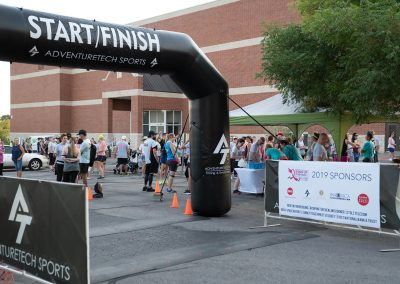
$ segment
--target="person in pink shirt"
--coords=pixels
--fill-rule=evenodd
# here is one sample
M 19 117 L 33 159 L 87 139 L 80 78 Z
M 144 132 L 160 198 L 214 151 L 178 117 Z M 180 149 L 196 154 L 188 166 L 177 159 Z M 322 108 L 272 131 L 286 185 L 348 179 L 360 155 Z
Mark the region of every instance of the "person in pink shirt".
M 99 172 L 99 178 L 97 179 L 104 179 L 105 175 L 105 166 L 107 155 L 106 156 L 107 145 L 104 139 L 104 137 L 103 135 L 99 135 L 99 139 L 98 143 L 99 143 L 97 151 L 97 156 L 96 161 Z
M 3 174 L 3 170 L 4 156 L 4 152 L 5 150 L 4 145 L 1 139 L 0 140 L 0 176 L 4 175 Z

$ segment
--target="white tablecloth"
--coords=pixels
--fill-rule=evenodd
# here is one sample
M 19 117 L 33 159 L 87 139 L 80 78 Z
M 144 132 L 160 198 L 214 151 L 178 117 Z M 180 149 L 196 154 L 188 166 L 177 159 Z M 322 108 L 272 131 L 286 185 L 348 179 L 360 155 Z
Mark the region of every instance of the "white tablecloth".
M 239 190 L 242 192 L 260 194 L 258 193 L 263 193 L 263 189 L 265 176 L 265 169 L 255 169 L 241 168 L 237 168 L 235 169 L 240 179 L 240 186 Z

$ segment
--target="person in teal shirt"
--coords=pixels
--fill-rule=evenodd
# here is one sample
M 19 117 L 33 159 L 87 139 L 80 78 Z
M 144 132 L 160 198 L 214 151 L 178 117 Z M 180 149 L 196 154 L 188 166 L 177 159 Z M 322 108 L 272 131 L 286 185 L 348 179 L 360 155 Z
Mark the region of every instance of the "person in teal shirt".
M 272 160 L 280 160 L 280 159 L 283 155 L 283 154 L 279 149 L 275 148 L 270 144 L 267 144 L 266 149 L 266 158 Z
M 371 140 L 372 140 L 373 136 L 372 132 L 368 131 L 365 138 L 366 138 L 366 142 L 365 142 L 361 151 L 361 152 L 363 155 L 363 162 L 369 162 L 369 163 L 373 162 L 374 153 L 374 149 L 375 145 L 374 144 Z
M 287 140 L 281 140 L 279 143 L 282 150 L 284 154 L 287 158 L 288 160 L 303 161 L 303 159 L 300 154 L 297 148 L 293 145 Z

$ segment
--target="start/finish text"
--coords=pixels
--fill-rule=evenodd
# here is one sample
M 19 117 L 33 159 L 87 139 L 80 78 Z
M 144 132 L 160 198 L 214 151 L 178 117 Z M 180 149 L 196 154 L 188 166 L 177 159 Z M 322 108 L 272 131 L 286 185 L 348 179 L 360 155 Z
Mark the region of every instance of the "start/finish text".
M 31 28 L 30 31 L 30 37 L 34 39 L 45 37 L 49 40 L 58 41 L 62 40 L 66 42 L 85 44 L 98 46 L 120 48 L 126 48 L 143 51 L 153 51 L 160 52 L 160 42 L 157 34 L 129 29 L 97 25 L 93 24 L 77 23 L 69 21 L 67 22 L 62 22 L 61 20 L 30 15 L 28 19 Z

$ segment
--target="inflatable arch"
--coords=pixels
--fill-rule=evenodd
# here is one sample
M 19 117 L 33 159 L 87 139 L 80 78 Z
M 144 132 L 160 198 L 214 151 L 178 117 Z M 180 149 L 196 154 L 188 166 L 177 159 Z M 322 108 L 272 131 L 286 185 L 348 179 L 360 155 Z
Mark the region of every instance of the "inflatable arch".
M 192 182 L 192 210 L 202 216 L 222 216 L 230 210 L 231 204 L 229 153 L 229 124 L 227 94 L 228 96 L 228 86 L 226 81 L 190 37 L 181 33 L 117 25 L 62 16 L 0 5 L 0 60 L 5 61 L 88 69 L 157 74 L 168 74 L 181 89 L 191 102 L 190 115 L 191 119 L 190 126 Z

